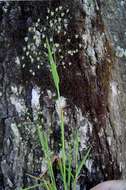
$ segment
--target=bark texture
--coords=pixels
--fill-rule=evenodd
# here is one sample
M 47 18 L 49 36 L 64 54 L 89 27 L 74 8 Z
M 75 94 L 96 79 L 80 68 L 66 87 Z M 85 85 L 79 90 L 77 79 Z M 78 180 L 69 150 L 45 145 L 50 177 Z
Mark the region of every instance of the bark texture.
M 126 99 L 125 92 L 125 80 L 126 75 L 125 60 L 126 53 L 125 46 L 125 7 L 126 5 L 124 1 L 106 0 L 107 1 L 97 0 L 71 0 L 67 1 L 28 1 L 0 2 L 0 99 L 0 159 L 1 163 L 0 172 L 0 190 L 17 190 L 21 187 L 26 187 L 39 182 L 26 174 L 37 176 L 44 172 L 45 164 L 36 133 L 36 115 L 40 110 L 43 118 L 43 125 L 50 137 L 50 145 L 54 152 L 58 154 L 60 139 L 60 135 L 58 113 L 56 108 L 55 91 L 49 69 L 46 65 L 42 66 L 40 70 L 33 68 L 35 73 L 31 73 L 29 63 L 26 56 L 23 55 L 23 48 L 29 43 L 24 38 L 30 34 L 28 28 L 34 24 L 39 18 L 45 22 L 46 11 L 47 7 L 54 9 L 60 5 L 69 7 L 72 16 L 72 20 L 68 26 L 68 37 L 71 38 L 75 35 L 79 35 L 78 41 L 80 48 L 78 52 L 72 56 L 68 55 L 65 56 L 65 66 L 59 63 L 58 70 L 61 81 L 60 88 L 61 96 L 65 99 L 66 105 L 64 109 L 65 113 L 65 132 L 66 138 L 71 139 L 72 130 L 78 129 L 81 133 L 81 140 L 80 155 L 83 156 L 83 152 L 88 145 L 92 146 L 91 156 L 82 172 L 79 185 L 81 189 L 89 189 L 100 181 L 107 180 L 125 178 L 125 170 L 126 166 L 125 161 L 125 133 L 126 135 L 125 122 L 126 115 L 125 106 Z M 62 34 L 59 32 L 58 41 L 64 45 L 66 41 L 62 41 Z M 24 68 L 26 62 L 29 64 Z M 70 44 L 74 44 L 73 40 Z M 35 188 L 40 190 L 43 188 Z

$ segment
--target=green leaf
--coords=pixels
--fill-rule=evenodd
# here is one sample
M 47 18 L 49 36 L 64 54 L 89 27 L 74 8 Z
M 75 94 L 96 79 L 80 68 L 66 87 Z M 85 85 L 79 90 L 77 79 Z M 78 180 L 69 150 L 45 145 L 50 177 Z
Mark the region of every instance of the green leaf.
M 84 166 L 87 159 L 91 150 L 91 148 L 89 148 L 86 154 L 80 164 L 78 168 L 76 173 L 76 177 L 79 175 L 82 168 Z
M 48 51 L 48 58 L 50 63 L 52 75 L 55 86 L 57 91 L 58 97 L 60 97 L 59 86 L 60 81 L 57 69 L 57 66 L 54 60 L 53 53 L 50 46 L 48 39 L 46 38 L 47 47 Z
M 42 184 L 39 184 L 26 188 L 21 189 L 23 188 L 19 189 L 21 190 L 29 190 L 33 189 L 37 187 L 42 187 Z

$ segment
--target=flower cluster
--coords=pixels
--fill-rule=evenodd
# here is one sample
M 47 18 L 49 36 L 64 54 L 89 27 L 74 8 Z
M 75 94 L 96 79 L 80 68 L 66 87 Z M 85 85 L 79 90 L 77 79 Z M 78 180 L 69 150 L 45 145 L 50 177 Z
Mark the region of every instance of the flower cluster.
M 43 65 L 47 67 L 50 67 L 46 64 L 47 62 L 47 50 L 46 37 L 48 38 L 49 42 L 52 47 L 54 53 L 55 53 L 58 65 L 61 64 L 65 69 L 65 65 L 68 64 L 69 66 L 73 63 L 70 61 L 66 64 L 66 57 L 71 57 L 79 52 L 79 51 L 82 47 L 81 43 L 76 43 L 77 45 L 75 46 L 73 45 L 75 41 L 77 42 L 80 37 L 78 34 L 72 34 L 69 30 L 69 26 L 71 22 L 72 18 L 70 11 L 68 8 L 63 8 L 62 6 L 58 6 L 60 7 L 57 7 L 53 10 L 47 9 L 47 13 L 44 19 L 42 21 L 39 17 L 38 20 L 32 26 L 28 28 L 28 34 L 24 39 L 26 45 L 23 48 L 23 54 L 22 59 L 23 61 L 22 68 L 28 68 L 29 72 L 34 76 L 38 70 L 40 70 Z

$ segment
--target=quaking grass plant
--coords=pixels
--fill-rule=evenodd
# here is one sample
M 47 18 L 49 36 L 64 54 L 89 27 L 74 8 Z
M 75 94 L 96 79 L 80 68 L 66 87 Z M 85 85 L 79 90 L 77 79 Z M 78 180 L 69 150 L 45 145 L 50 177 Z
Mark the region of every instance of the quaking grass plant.
M 62 109 L 61 108 L 60 115 L 60 119 L 61 139 L 61 155 L 57 162 L 58 164 L 59 169 L 62 181 L 63 187 L 64 190 L 70 190 L 72 184 L 72 190 L 76 190 L 77 181 L 80 174 L 82 168 L 85 164 L 90 152 L 90 147 L 87 151 L 82 161 L 80 163 L 79 160 L 79 138 L 78 133 L 76 136 L 73 147 L 73 151 L 71 147 L 71 146 L 68 147 L 66 152 L 65 142 L 64 131 L 64 113 Z M 50 149 L 48 142 L 48 137 L 46 133 L 42 128 L 38 127 L 37 126 L 37 130 L 40 142 L 45 159 L 47 163 L 48 177 L 48 179 L 41 178 L 42 179 L 38 178 L 41 182 L 42 183 L 20 190 L 28 190 L 33 189 L 37 187 L 42 187 L 46 190 L 58 190 L 58 188 L 56 184 L 56 179 L 54 173 L 52 159 L 53 161 L 53 156 Z M 58 73 L 57 68 L 55 57 L 55 55 L 53 51 L 53 47 L 51 47 L 47 38 L 46 37 L 46 41 L 48 53 L 48 59 L 50 64 L 52 77 L 56 90 L 57 94 L 57 98 L 60 99 L 60 94 L 59 85 L 60 81 Z M 72 162 L 73 158 L 75 161 L 75 171 L 73 172 L 72 166 Z M 73 153 L 74 151 L 74 159 L 73 157 Z

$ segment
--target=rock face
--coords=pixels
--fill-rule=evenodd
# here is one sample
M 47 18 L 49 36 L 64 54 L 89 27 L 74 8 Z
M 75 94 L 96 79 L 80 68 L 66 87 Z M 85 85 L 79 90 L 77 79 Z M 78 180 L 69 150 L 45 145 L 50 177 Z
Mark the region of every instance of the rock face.
M 112 42 L 116 57 L 116 61 L 114 63 L 112 71 L 112 78 L 110 84 L 111 87 L 110 92 L 111 95 L 109 99 L 110 105 L 110 112 L 112 124 L 113 125 L 116 132 L 117 137 L 116 138 L 118 142 L 118 146 L 116 148 L 117 155 L 116 156 L 118 159 L 118 161 L 122 175 L 122 178 L 126 178 L 126 173 L 125 166 L 126 168 L 125 157 L 126 159 L 125 150 L 125 146 L 126 148 L 125 141 L 125 129 L 126 123 L 125 117 L 126 119 L 125 103 L 126 99 L 125 92 L 126 85 L 125 87 L 125 76 L 126 68 L 125 63 L 126 59 L 125 52 L 125 46 L 126 42 L 125 31 L 126 30 L 125 23 L 126 14 L 124 10 L 126 6 L 126 3 L 123 1 L 107 1 L 101 3 L 102 13 L 107 30 L 109 33 Z
M 38 113 L 42 118 L 42 123 L 49 136 L 50 145 L 54 152 L 58 153 L 60 141 L 60 135 L 57 106 L 56 95 L 47 60 L 44 57 L 44 44 L 45 34 L 47 34 L 48 13 L 47 8 L 51 10 L 51 19 L 55 11 L 58 6 L 64 21 L 65 34 L 62 30 L 62 25 L 57 29 L 58 34 L 54 32 L 54 40 L 57 45 L 61 44 L 61 49 L 64 54 L 57 53 L 58 65 L 58 70 L 60 78 L 60 91 L 64 102 L 65 100 L 65 133 L 66 137 L 71 137 L 72 131 L 78 129 L 81 135 L 81 141 L 80 152 L 81 156 L 87 146 L 92 146 L 91 157 L 87 161 L 83 173 L 80 177 L 80 188 L 90 189 L 94 185 L 103 180 L 119 179 L 121 175 L 125 178 L 125 114 L 125 54 L 125 7 L 125 1 L 99 1 L 101 0 L 89 1 L 85 0 L 81 1 L 77 0 L 61 1 L 29 1 L 24 1 L 0 2 L 0 86 L 0 159 L 1 163 L 0 172 L 0 190 L 17 190 L 21 187 L 26 187 L 40 183 L 34 178 L 29 177 L 29 175 L 38 176 L 44 171 L 46 167 L 41 150 L 36 132 Z M 70 12 L 69 18 L 64 17 L 64 11 Z M 50 22 L 48 27 L 52 27 L 52 22 Z M 43 48 L 39 45 L 43 43 Z M 61 22 L 58 16 L 58 22 Z M 35 188 L 40 190 L 43 188 Z

